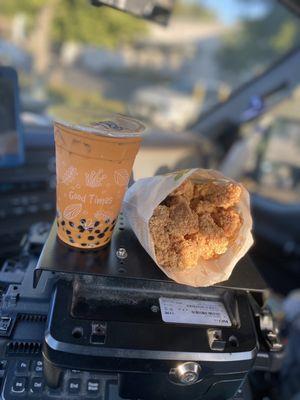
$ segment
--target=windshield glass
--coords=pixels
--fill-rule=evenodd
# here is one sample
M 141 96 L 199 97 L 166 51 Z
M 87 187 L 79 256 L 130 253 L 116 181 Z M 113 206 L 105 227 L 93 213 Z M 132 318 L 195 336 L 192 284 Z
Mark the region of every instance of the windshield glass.
M 299 19 L 281 5 L 278 1 L 266 0 L 177 0 L 168 27 L 145 21 L 107 7 L 93 7 L 87 0 L 0 0 L 0 65 L 11 65 L 17 70 L 21 88 L 22 121 L 26 127 L 47 127 L 51 129 L 53 117 L 61 115 L 62 109 L 103 109 L 113 112 L 127 113 L 139 118 L 147 124 L 150 144 L 137 161 L 136 178 L 172 169 L 196 166 L 211 166 L 203 162 L 203 152 L 211 158 L 218 153 L 215 144 L 204 142 L 201 137 L 189 136 L 188 129 L 217 103 L 224 102 L 235 89 L 273 65 L 277 60 L 300 43 L 300 30 Z M 295 111 L 288 118 L 275 115 L 267 137 L 258 135 L 259 149 L 253 149 L 260 166 L 245 169 L 245 180 L 254 187 L 254 182 L 267 188 L 271 185 L 281 188 L 285 185 L 294 190 L 298 185 L 290 182 L 297 180 L 299 146 Z M 288 141 L 294 152 L 293 167 L 287 166 L 292 160 L 276 150 Z M 250 123 L 242 127 L 243 141 L 250 132 L 256 129 Z M 299 96 L 295 95 L 289 100 L 295 110 L 299 109 Z M 228 172 L 242 176 L 242 172 L 233 172 L 229 167 Z M 225 158 L 223 165 L 225 171 L 229 160 Z M 216 161 L 211 165 L 220 168 Z
M 191 1 L 178 0 L 175 4 L 174 13 L 167 28 L 145 21 L 106 7 L 94 8 L 85 0 L 50 0 L 46 2 L 42 0 L 2 0 L 0 6 L 0 63 L 12 65 L 17 68 L 21 78 L 23 110 L 54 116 L 58 106 L 101 107 L 122 112 L 129 108 L 132 114 L 138 115 L 159 127 L 180 130 L 191 124 L 198 116 L 217 102 L 226 98 L 231 91 L 272 64 L 277 59 L 300 41 L 299 20 L 276 1 L 213 0 Z
M 227 154 L 222 164 L 224 172 L 242 181 L 251 191 L 262 195 L 267 198 L 283 203 L 291 204 L 300 202 L 300 118 L 299 114 L 300 96 L 300 86 L 298 84 L 287 98 L 272 108 L 268 113 L 253 121 L 243 125 L 241 132 L 241 139 L 235 143 L 235 144 Z

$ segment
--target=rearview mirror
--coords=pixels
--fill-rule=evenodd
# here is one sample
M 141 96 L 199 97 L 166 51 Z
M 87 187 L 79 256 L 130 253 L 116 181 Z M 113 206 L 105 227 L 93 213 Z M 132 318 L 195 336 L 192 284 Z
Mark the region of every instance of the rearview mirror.
M 100 6 L 104 5 L 109 6 L 122 11 L 130 13 L 138 17 L 146 19 L 151 20 L 162 25 L 167 25 L 170 15 L 171 15 L 175 0 L 91 0 L 92 5 L 96 6 Z

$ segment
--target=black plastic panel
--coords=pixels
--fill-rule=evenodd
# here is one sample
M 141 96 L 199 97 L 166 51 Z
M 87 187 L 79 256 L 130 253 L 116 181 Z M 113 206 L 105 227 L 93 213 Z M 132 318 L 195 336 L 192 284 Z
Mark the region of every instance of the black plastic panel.
M 107 246 L 98 250 L 80 250 L 70 247 L 59 240 L 56 233 L 56 224 L 53 224 L 49 237 L 43 250 L 35 271 L 34 287 L 36 285 L 43 270 L 74 274 L 103 276 L 112 277 L 132 278 L 165 282 L 172 282 L 156 265 L 140 244 L 132 230 L 126 225 L 122 213 L 121 213 L 112 238 L 111 243 Z M 221 287 L 257 291 L 264 291 L 268 288 L 250 258 L 246 255 L 238 264 L 235 268 L 229 280 L 215 286 Z M 126 249 L 128 256 L 125 260 L 119 260 L 116 255 L 116 250 L 121 247 Z

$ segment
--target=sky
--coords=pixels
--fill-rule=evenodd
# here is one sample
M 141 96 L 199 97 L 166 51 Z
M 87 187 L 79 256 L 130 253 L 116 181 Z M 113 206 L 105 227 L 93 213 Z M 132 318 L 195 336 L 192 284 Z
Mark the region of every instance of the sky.
M 264 14 L 265 10 L 266 10 L 264 2 L 255 1 L 247 0 L 249 1 L 233 0 L 190 0 L 192 1 L 200 3 L 212 9 L 217 15 L 222 22 L 229 25 L 234 23 L 238 20 L 240 20 L 243 15 L 252 16 L 250 17 L 256 18 Z

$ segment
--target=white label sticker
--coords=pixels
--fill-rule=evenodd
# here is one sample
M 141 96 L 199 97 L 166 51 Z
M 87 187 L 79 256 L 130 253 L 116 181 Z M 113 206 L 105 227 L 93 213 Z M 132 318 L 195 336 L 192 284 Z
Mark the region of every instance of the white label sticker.
M 193 324 L 200 325 L 228 326 L 232 325 L 227 312 L 222 302 L 216 301 L 193 300 L 187 299 L 166 298 L 162 297 L 159 300 L 162 318 L 164 322 L 171 323 Z

